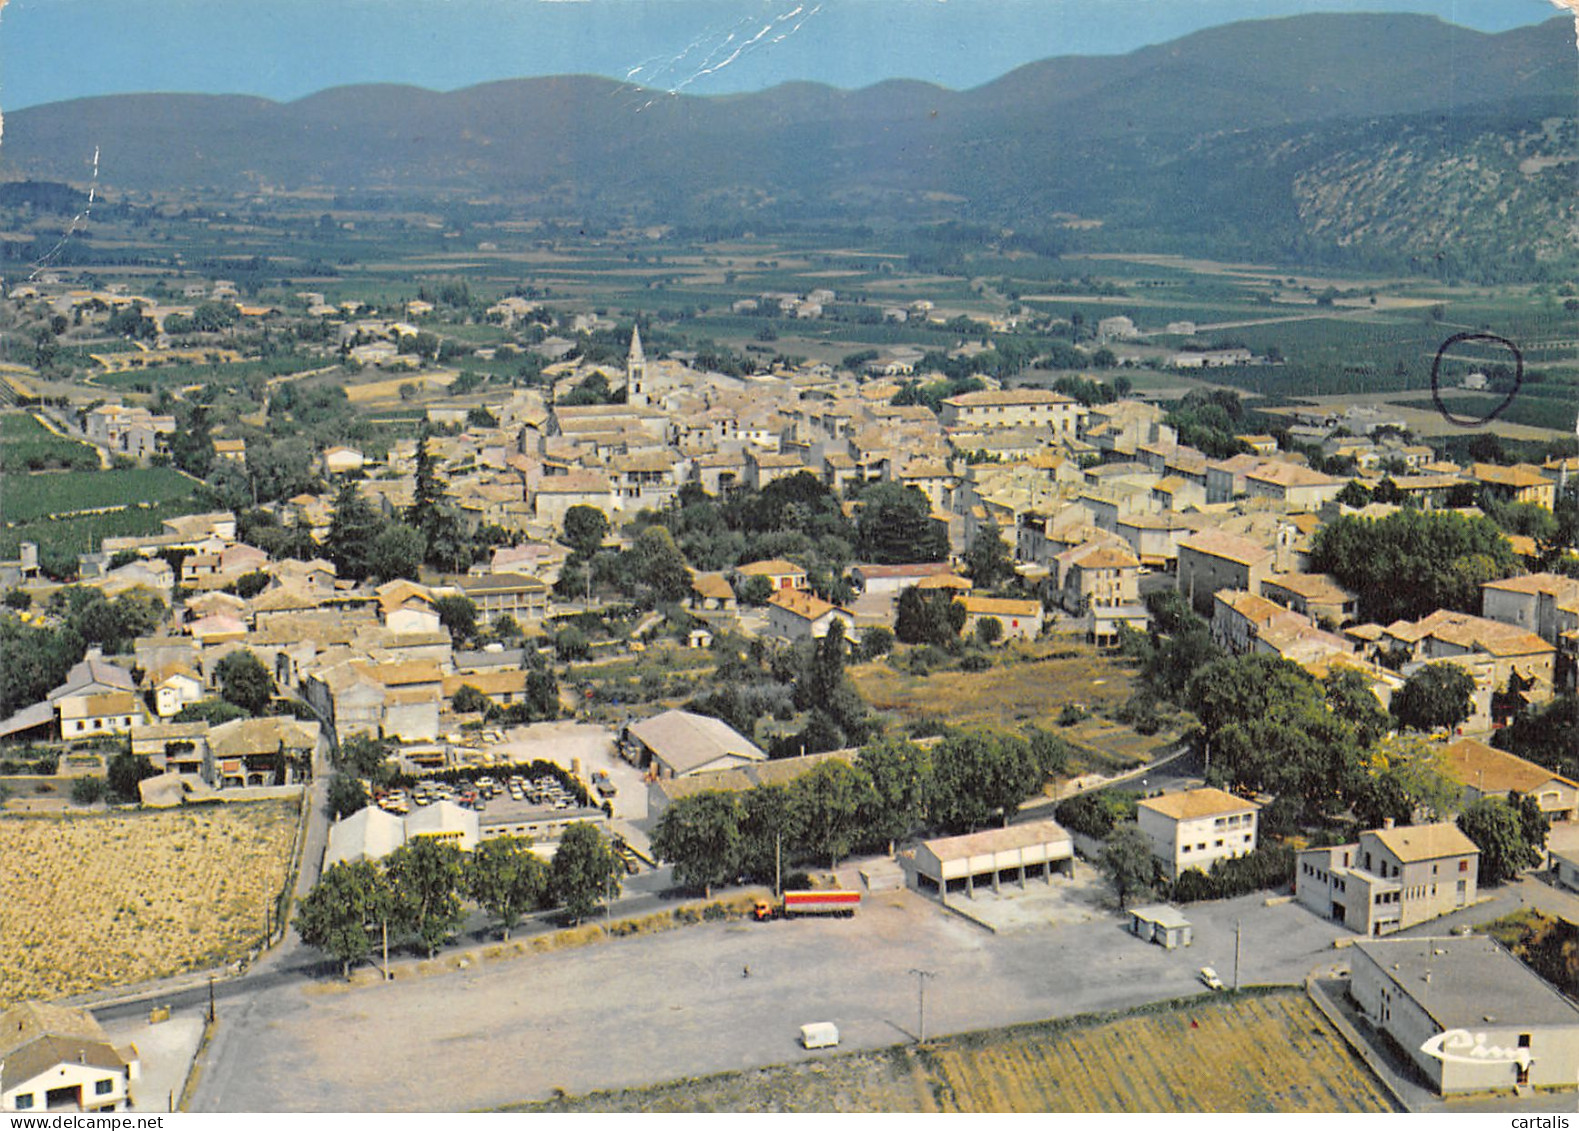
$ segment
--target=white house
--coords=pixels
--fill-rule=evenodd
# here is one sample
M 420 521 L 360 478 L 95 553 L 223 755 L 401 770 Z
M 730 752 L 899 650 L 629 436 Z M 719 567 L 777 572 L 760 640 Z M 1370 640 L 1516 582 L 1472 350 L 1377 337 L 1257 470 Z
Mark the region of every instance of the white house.
M 128 1109 L 132 1101 L 131 1083 L 140 1077 L 140 1064 L 135 1049 L 117 1050 L 95 1018 L 88 1011 L 51 1003 L 23 1002 L 0 1014 L 0 1111 L 11 1113 L 34 1112 L 102 1112 Z
M 1193 867 L 1207 873 L 1215 861 L 1245 855 L 1255 850 L 1258 805 L 1219 789 L 1207 787 L 1141 800 L 1137 815 L 1139 827 L 1151 842 L 1154 854 L 1172 879 Z
M 821 638 L 827 634 L 836 619 L 844 621 L 846 636 L 850 635 L 854 625 L 854 615 L 848 610 L 834 605 L 809 592 L 789 588 L 774 593 L 767 603 L 768 633 L 793 641 L 809 638 Z

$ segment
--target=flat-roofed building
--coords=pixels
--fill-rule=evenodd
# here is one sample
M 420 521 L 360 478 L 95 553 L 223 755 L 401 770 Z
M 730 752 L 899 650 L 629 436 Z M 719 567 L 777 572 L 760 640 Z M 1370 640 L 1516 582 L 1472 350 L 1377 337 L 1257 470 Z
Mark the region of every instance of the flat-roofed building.
M 1579 1008 L 1488 936 L 1474 936 L 1361 941 L 1352 946 L 1349 995 L 1371 1024 L 1392 1039 L 1442 1095 L 1512 1089 L 1518 1087 L 1571 1088 L 1579 1070 Z

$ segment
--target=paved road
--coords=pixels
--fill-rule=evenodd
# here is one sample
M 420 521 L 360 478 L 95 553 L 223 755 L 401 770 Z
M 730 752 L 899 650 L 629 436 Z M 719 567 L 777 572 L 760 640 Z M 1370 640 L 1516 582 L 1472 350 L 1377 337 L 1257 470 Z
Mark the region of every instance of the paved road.
M 782 1062 L 805 1056 L 794 1042 L 799 1025 L 821 1019 L 839 1023 L 845 1047 L 880 1047 L 913 1038 L 917 1028 L 916 967 L 939 972 L 927 989 L 929 1035 L 1112 1008 L 1203 992 L 1196 971 L 1207 964 L 1232 977 L 1235 922 L 1244 922 L 1241 971 L 1243 982 L 1301 982 L 1310 969 L 1328 958 L 1339 929 L 1292 905 L 1268 907 L 1256 896 L 1193 909 L 1196 945 L 1169 953 L 1128 936 L 1116 911 L 1091 922 L 992 936 L 911 892 L 875 894 L 855 920 L 709 924 L 567 951 L 489 963 L 456 973 L 350 989 L 332 979 L 221 1005 L 219 1033 L 209 1051 L 193 1110 L 459 1110 L 547 1097 L 556 1087 L 579 1092 Z

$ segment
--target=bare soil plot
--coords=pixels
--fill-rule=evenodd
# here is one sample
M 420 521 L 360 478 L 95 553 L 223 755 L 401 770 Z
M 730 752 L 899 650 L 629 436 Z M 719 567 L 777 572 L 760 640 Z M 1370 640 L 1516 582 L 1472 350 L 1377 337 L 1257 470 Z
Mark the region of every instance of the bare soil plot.
M 299 809 L 293 801 L 270 801 L 160 812 L 0 819 L 0 961 L 0 1006 L 28 998 L 55 998 L 105 986 L 136 982 L 235 960 L 260 941 L 265 931 L 265 910 L 284 888 Z
M 788 1112 L 1309 1112 L 1390 1111 L 1393 1107 L 1378 1083 L 1301 991 L 1291 989 L 1260 995 L 1182 1003 L 1106 1020 L 1076 1019 L 985 1031 L 937 1041 L 918 1051 L 910 1046 L 814 1058 L 801 1063 L 681 1080 L 657 1086 L 562 1097 L 524 1110 L 591 1112 L 651 1111 Z

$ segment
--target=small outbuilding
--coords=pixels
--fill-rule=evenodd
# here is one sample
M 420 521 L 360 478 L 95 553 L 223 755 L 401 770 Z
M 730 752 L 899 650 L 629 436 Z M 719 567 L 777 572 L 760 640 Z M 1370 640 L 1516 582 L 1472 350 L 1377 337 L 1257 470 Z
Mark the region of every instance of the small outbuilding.
M 1142 939 L 1156 943 L 1166 949 L 1190 946 L 1193 941 L 1193 926 L 1180 910 L 1166 903 L 1129 908 L 1131 933 Z
M 1024 887 L 1027 878 L 1039 876 L 1048 882 L 1055 871 L 1071 876 L 1073 868 L 1073 843 L 1071 835 L 1054 821 L 1046 820 L 925 841 L 914 851 L 912 881 L 915 890 L 942 895 L 961 891 L 972 897 L 977 887 L 988 887 L 997 893 L 1005 880 Z

